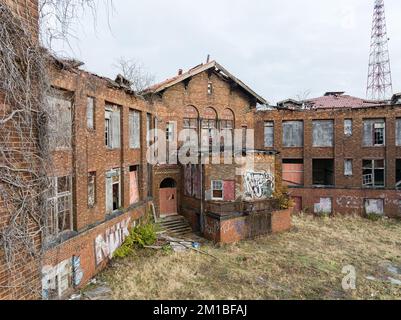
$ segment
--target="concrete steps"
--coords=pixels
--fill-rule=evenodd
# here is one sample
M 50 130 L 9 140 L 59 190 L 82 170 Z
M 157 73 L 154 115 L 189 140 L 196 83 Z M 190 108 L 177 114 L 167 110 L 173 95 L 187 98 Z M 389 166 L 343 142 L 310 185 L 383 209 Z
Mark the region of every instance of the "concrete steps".
M 172 215 L 174 216 L 169 216 L 161 218 L 158 220 L 158 224 L 159 224 L 162 230 L 166 232 L 166 234 L 172 237 L 183 238 L 187 236 L 193 235 L 193 231 L 187 220 L 183 217 L 179 215 Z

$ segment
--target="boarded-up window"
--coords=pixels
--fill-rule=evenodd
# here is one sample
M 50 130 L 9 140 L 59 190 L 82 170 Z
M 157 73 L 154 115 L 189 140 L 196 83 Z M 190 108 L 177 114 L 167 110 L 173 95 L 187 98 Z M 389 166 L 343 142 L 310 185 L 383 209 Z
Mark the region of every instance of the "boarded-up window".
M 139 149 L 140 147 L 140 112 L 136 111 L 130 111 L 129 116 L 129 132 L 130 138 L 129 136 L 130 142 L 130 148 L 133 149 Z
M 320 198 L 318 203 L 315 203 L 314 208 L 314 213 L 317 214 L 331 214 L 332 212 L 332 199 L 330 198 Z
M 184 166 L 184 194 L 189 197 L 193 197 L 197 199 L 201 199 L 201 173 L 200 166 L 198 165 L 188 165 Z
M 106 213 L 110 214 L 111 213 L 117 210 L 121 207 L 121 180 L 120 171 L 119 169 L 115 169 L 106 173 Z
M 385 144 L 385 120 L 383 119 L 375 119 L 373 120 L 364 120 L 363 135 L 363 145 L 366 146 L 384 146 Z
M 365 211 L 367 215 L 384 215 L 384 200 L 382 199 L 366 199 L 365 202 Z
M 353 120 L 351 119 L 347 119 L 345 120 L 344 121 L 344 134 L 349 137 L 353 135 Z
M 304 184 L 304 164 L 302 159 L 285 159 L 284 158 L 282 168 L 283 166 L 283 175 L 282 177 L 283 181 L 283 185 L 284 184 L 288 186 L 303 186 Z
M 139 202 L 140 198 L 139 193 L 139 183 L 138 185 L 139 179 L 138 180 L 139 174 L 139 166 L 131 166 L 130 169 L 130 175 L 129 173 L 130 179 L 130 204 L 134 204 L 138 202 Z
M 223 197 L 224 201 L 234 201 L 235 199 L 235 181 L 224 181 L 223 184 Z
M 88 207 L 90 208 L 94 207 L 94 206 L 96 202 L 96 172 L 92 172 L 88 174 Z
M 352 176 L 353 174 L 353 160 L 347 159 L 344 162 L 344 175 L 347 176 Z
M 274 122 L 270 121 L 264 123 L 264 146 L 268 148 L 270 148 L 274 146 Z
M 313 121 L 313 146 L 316 147 L 331 147 L 333 146 L 334 138 L 334 121 L 330 120 L 325 120 L 323 121 Z
M 396 122 L 396 146 L 401 146 L 401 119 L 397 119 Z
M 118 106 L 108 105 L 107 104 L 105 114 L 105 141 L 108 148 L 113 149 L 117 149 L 121 147 L 121 131 L 120 127 L 121 123 L 120 116 L 120 109 Z
M 283 146 L 286 147 L 303 147 L 304 139 L 304 130 L 303 121 L 287 121 L 283 122 Z
M 94 114 L 95 116 L 95 102 L 94 98 L 90 97 L 88 97 L 87 100 L 87 128 L 92 130 L 95 129 Z
M 70 149 L 72 144 L 72 103 L 70 99 L 62 97 L 64 95 L 60 93 L 57 97 L 48 97 L 48 104 L 49 108 L 48 117 L 48 126 L 49 146 L 51 150 Z

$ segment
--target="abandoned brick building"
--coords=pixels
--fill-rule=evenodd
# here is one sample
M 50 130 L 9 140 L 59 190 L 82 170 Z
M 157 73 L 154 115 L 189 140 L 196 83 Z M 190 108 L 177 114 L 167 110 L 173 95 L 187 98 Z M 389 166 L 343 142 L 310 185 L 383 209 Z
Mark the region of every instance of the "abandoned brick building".
M 105 266 L 115 251 L 123 242 L 131 227 L 140 221 L 146 212 L 154 212 L 157 219 L 169 219 L 178 217 L 212 241 L 229 243 L 271 232 L 287 231 L 291 226 L 290 210 L 279 210 L 271 199 L 273 191 L 284 182 L 290 185 L 297 209 L 319 213 L 342 212 L 401 214 L 399 187 L 401 176 L 401 115 L 397 97 L 390 103 L 369 102 L 339 93 L 329 93 L 320 98 L 301 102 L 290 100 L 261 112 L 258 107 L 267 105 L 267 101 L 215 61 L 196 66 L 148 89 L 140 96 L 131 90 L 129 82 L 121 76 L 111 80 L 83 70 L 81 62 L 48 56 L 48 66 L 52 89 L 48 95 L 50 144 L 52 165 L 47 174 L 52 178 L 46 200 L 46 229 L 38 235 L 39 226 L 33 224 L 35 243 L 41 254 L 29 260 L 26 254 L 20 255 L 11 271 L 6 264 L 0 247 L 0 299 L 45 299 L 60 298 L 83 286 Z M 171 145 L 183 146 L 178 136 L 183 129 L 197 132 L 197 158 L 210 162 L 179 164 L 176 153 L 168 153 L 168 158 L 153 164 L 148 162 L 149 149 L 160 133 L 167 138 L 166 150 Z M 38 45 L 37 0 L 23 1 L 0 0 L 0 4 L 5 3 L 26 23 Z M 231 164 L 223 164 L 226 155 L 224 147 L 218 152 L 219 164 L 213 163 L 208 151 L 213 147 L 212 131 L 216 129 L 223 130 L 231 139 L 222 138 L 222 147 L 229 144 Z M 2 200 L 0 204 L 0 231 L 10 223 Z M 240 149 L 236 149 L 232 142 L 238 138 L 242 141 Z M 2 104 L 0 112 L 11 107 Z M 159 129 L 155 136 L 151 135 L 152 129 Z M 1 127 L 5 132 L 11 128 Z
M 277 106 L 266 111 L 258 112 L 255 120 L 256 131 L 265 133 L 256 136 L 256 147 L 268 150 L 280 150 L 277 172 L 281 172 L 283 183 L 288 185 L 296 205 L 296 210 L 319 214 L 343 213 L 376 214 L 396 217 L 401 215 L 401 195 L 400 191 L 401 173 L 401 107 L 399 95 L 395 95 L 391 101 L 369 101 L 349 96 L 341 92 L 328 92 L 324 96 L 304 101 L 287 100 L 280 102 Z

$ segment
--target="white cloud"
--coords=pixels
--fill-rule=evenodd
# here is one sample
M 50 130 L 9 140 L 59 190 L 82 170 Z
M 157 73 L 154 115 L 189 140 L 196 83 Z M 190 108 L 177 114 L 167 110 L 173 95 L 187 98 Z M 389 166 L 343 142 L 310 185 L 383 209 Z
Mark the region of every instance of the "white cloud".
M 314 97 L 330 90 L 344 90 L 351 94 L 364 97 L 365 93 L 373 1 L 359 0 L 339 0 L 335 1 L 309 0 L 298 1 L 290 0 L 225 0 L 213 1 L 161 0 L 139 1 L 114 0 L 115 12 L 111 15 L 109 28 L 105 12 L 101 10 L 95 31 L 90 14 L 84 16 L 76 30 L 79 36 L 79 41 L 72 40 L 73 54 L 67 46 L 64 50 L 86 62 L 87 70 L 113 77 L 116 71 L 112 65 L 120 56 L 131 57 L 141 61 L 161 80 L 174 75 L 179 68 L 188 68 L 204 61 L 208 53 L 271 102 L 280 100 L 310 89 Z M 394 91 L 401 91 L 401 63 L 398 59 L 401 55 L 401 28 L 401 22 L 398 18 L 401 11 L 401 1 L 387 0 L 386 10 L 392 62 Z

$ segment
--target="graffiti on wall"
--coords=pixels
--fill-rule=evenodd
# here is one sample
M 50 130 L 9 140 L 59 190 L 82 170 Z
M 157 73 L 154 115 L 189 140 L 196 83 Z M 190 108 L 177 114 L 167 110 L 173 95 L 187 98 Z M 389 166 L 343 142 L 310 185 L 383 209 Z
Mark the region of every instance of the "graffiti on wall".
M 81 284 L 84 274 L 84 273 L 81 267 L 81 259 L 77 256 L 73 256 L 73 257 L 65 260 L 54 266 L 47 265 L 42 268 L 42 298 L 45 300 L 63 297 L 71 288 L 79 286 Z
M 115 251 L 122 245 L 126 238 L 129 234 L 129 226 L 131 218 L 127 218 L 127 219 L 121 222 L 106 230 L 105 234 L 98 235 L 95 240 L 96 265 L 98 265 L 104 261 L 112 258 Z
M 244 182 L 245 180 L 245 197 L 249 199 L 255 200 L 259 200 L 268 198 L 272 197 L 275 187 L 275 179 L 274 175 L 268 172 L 259 172 L 249 171 L 245 173 Z

